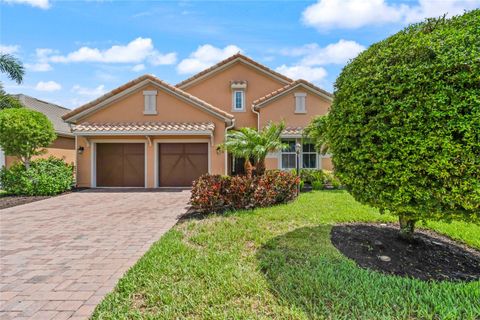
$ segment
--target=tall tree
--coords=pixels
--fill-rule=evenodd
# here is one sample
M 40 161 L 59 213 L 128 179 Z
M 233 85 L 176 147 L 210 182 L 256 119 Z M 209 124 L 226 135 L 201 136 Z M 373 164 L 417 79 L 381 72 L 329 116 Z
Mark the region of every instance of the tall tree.
M 371 46 L 348 64 L 342 71 L 335 84 L 334 100 L 329 115 L 317 127 L 320 144 L 327 143 L 332 155 L 336 173 L 355 199 L 398 216 L 400 224 L 400 237 L 407 239 L 412 238 L 416 221 L 422 220 L 439 220 L 450 221 L 456 219 L 480 222 L 480 59 L 480 10 L 475 10 L 450 19 L 439 18 L 412 25 L 392 36 Z

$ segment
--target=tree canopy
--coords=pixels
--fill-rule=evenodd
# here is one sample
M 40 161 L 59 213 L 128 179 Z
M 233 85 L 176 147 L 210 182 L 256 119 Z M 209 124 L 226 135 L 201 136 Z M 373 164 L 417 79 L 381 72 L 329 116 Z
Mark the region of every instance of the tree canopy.
M 228 132 L 225 141 L 221 146 L 221 148 L 237 157 L 245 158 L 245 168 L 248 175 L 250 165 L 250 157 L 255 160 L 256 173 L 260 175 L 265 172 L 265 159 L 269 152 L 275 152 L 284 148 L 286 146 L 282 143 L 280 135 L 285 128 L 284 122 L 278 123 L 279 124 L 271 122 L 260 131 L 247 127 L 242 128 Z
M 479 221 L 480 215 L 480 10 L 475 10 L 450 19 L 439 18 L 412 25 L 392 36 L 371 46 L 345 66 L 335 83 L 334 100 L 329 115 L 321 125 L 320 136 L 325 139 L 332 154 L 336 173 L 356 200 L 400 216 L 402 234 L 410 237 L 416 220 L 446 220 L 459 219 Z
M 0 111 L 0 146 L 6 154 L 18 157 L 25 165 L 28 168 L 31 158 L 44 152 L 44 148 L 48 146 L 56 137 L 53 126 L 49 119 L 43 114 L 39 112 L 24 108 L 8 108 Z

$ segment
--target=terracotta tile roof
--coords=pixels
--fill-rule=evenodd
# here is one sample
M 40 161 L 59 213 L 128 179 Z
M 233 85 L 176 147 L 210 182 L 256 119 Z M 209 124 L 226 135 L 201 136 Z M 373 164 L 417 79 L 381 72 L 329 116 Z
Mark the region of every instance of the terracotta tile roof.
M 331 98 L 333 98 L 333 94 L 330 93 L 320 88 L 305 80 L 301 79 L 299 79 L 287 85 L 268 94 L 254 101 L 253 102 L 253 106 L 254 104 L 256 108 L 259 104 L 262 104 L 284 93 L 290 89 L 296 88 L 295 87 L 303 84 L 311 89 L 318 91 Z
M 90 102 L 73 110 L 62 117 L 66 121 L 72 117 L 78 114 L 91 108 L 113 96 L 145 80 L 150 80 L 158 84 L 195 103 L 201 106 L 207 110 L 211 111 L 220 115 L 227 119 L 233 119 L 234 116 L 188 93 L 165 82 L 152 75 L 147 74 L 139 77 L 113 90 Z
M 228 63 L 234 60 L 241 59 L 259 68 L 268 73 L 270 73 L 283 80 L 287 82 L 292 82 L 293 80 L 280 73 L 277 72 L 263 65 L 240 53 L 236 54 L 231 56 L 204 70 L 177 84 L 176 83 L 176 87 L 182 87 L 195 80 L 214 71 L 219 68 Z
M 304 134 L 303 133 L 304 128 L 302 127 L 287 127 L 283 130 L 282 135 L 292 136 L 296 136 Z
M 160 132 L 204 131 L 209 131 L 213 132 L 215 125 L 210 122 L 188 123 L 166 122 L 116 122 L 94 123 L 85 122 L 80 124 L 71 126 L 74 133 L 104 132 L 133 132 L 131 133 L 140 132 Z

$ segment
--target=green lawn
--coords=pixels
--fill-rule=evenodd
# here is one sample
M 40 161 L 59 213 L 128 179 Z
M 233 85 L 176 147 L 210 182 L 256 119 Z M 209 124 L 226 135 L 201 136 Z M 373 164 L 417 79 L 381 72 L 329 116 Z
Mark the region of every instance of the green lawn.
M 330 226 L 337 222 L 360 221 L 394 221 L 393 217 L 378 214 L 375 210 L 357 203 L 345 191 L 319 191 L 303 195 L 293 203 L 270 208 L 247 211 L 226 215 L 212 215 L 202 220 L 187 220 L 180 223 L 159 240 L 146 254 L 120 281 L 116 289 L 96 309 L 93 319 L 325 319 L 480 319 L 480 281 L 468 283 L 426 282 L 381 274 L 359 268 L 350 260 L 341 255 L 330 243 Z M 462 223 L 445 224 L 431 223 L 429 227 L 480 249 L 480 226 Z

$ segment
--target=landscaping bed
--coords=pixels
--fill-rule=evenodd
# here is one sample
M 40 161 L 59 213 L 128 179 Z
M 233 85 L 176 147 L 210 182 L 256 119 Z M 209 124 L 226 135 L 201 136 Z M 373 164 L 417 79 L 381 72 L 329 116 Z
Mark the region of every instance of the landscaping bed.
M 1 196 L 0 197 L 0 209 L 3 209 L 12 207 L 45 199 L 52 197 L 50 196 L 15 196 L 3 195 Z
M 352 319 L 480 319 L 480 281 L 428 281 L 380 273 L 360 267 L 352 260 L 344 256 L 331 242 L 332 225 L 357 222 L 391 223 L 397 221 L 396 217 L 379 214 L 377 210 L 359 204 L 346 191 L 314 191 L 302 194 L 293 202 L 276 206 L 214 215 L 195 216 L 182 220 L 156 243 L 119 282 L 115 290 L 96 308 L 92 319 Z M 428 225 L 429 228 L 475 248 L 480 248 L 480 225 L 457 222 L 449 224 L 435 222 Z M 419 224 L 419 228 L 426 228 L 425 224 Z
M 431 231 L 423 230 L 417 230 L 414 240 L 410 242 L 399 239 L 398 234 L 398 226 L 384 224 L 380 225 L 368 224 L 348 224 L 333 227 L 331 237 L 333 245 L 346 256 L 356 261 L 359 266 L 389 274 L 411 277 L 423 280 L 454 281 L 474 281 L 480 279 L 480 252 L 458 244 L 448 238 Z
M 71 190 L 70 190 L 60 194 L 52 196 L 22 196 L 8 195 L 5 193 L 1 193 L 0 196 L 0 209 L 3 209 L 25 204 L 42 200 L 61 195 L 79 191 L 87 189 L 88 188 L 76 188 Z

